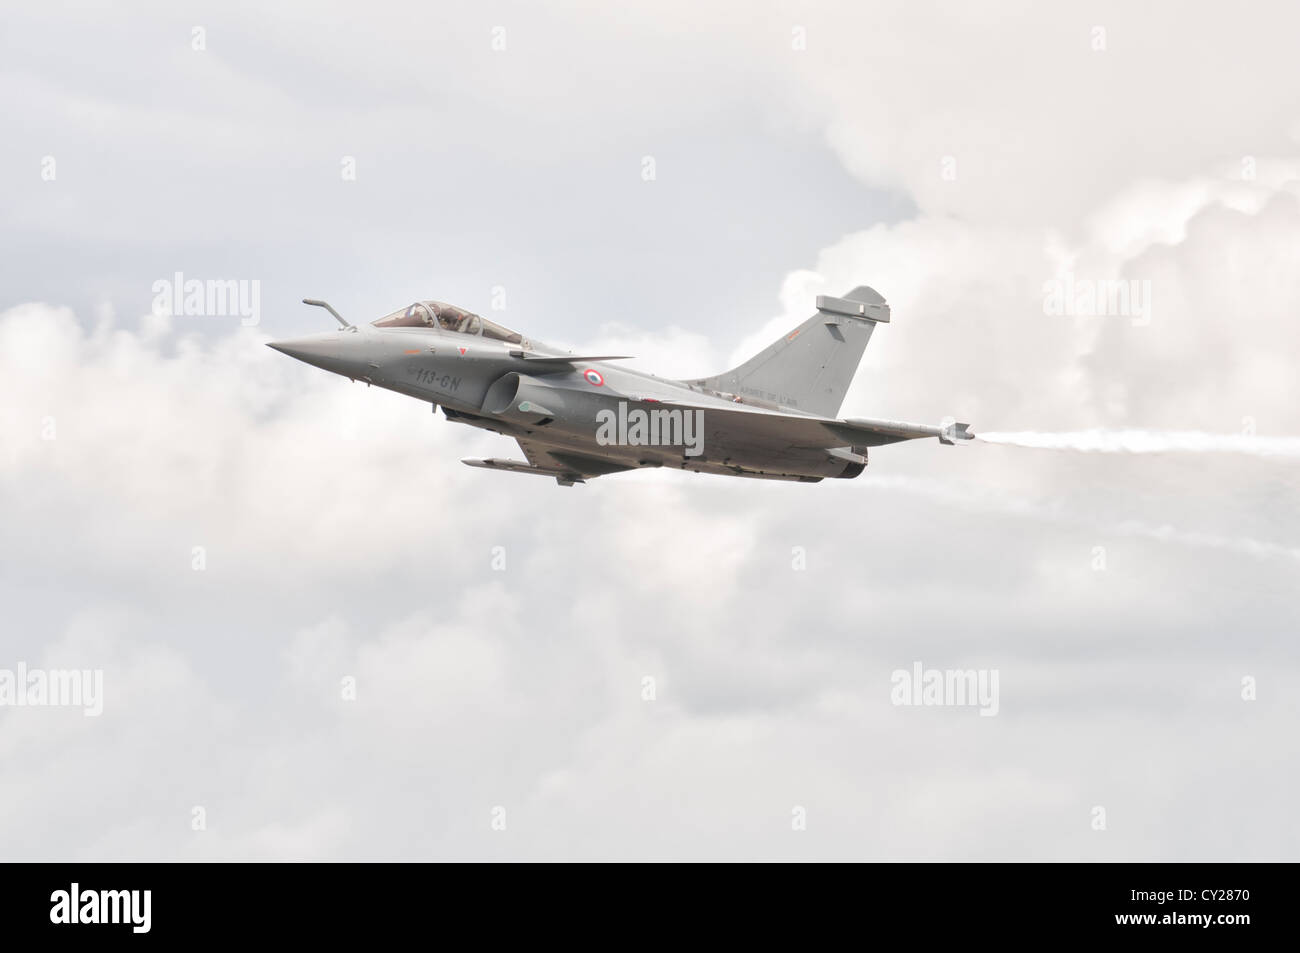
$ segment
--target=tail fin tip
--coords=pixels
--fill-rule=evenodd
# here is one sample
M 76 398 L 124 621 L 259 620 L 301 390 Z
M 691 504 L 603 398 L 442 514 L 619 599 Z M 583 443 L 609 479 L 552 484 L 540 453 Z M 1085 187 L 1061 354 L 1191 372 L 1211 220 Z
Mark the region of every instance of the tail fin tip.
M 816 306 L 819 312 L 852 317 L 887 324 L 890 320 L 890 309 L 883 296 L 869 286 L 858 286 L 843 296 L 837 297 L 821 295 L 816 298 Z

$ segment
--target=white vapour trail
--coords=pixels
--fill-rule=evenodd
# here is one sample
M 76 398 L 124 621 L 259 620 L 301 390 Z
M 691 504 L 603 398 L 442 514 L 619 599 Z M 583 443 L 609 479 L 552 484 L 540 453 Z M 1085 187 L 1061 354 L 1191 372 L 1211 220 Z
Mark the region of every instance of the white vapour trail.
M 1265 437 L 1246 435 L 1204 433 L 1196 431 L 1156 431 L 1135 429 L 1115 430 L 1092 429 L 1072 432 L 980 432 L 976 437 L 986 442 L 1040 449 L 1058 449 L 1106 453 L 1233 453 L 1259 456 L 1300 457 L 1300 437 Z

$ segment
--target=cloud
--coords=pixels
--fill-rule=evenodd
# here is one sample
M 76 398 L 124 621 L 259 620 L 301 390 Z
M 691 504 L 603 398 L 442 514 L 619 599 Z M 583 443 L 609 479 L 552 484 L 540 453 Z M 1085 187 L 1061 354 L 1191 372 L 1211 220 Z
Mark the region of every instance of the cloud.
M 263 347 L 291 296 L 265 298 L 269 328 L 146 316 L 149 281 L 172 270 L 221 276 L 228 244 L 257 229 L 275 239 L 238 252 L 269 276 L 308 258 L 314 275 L 387 259 L 412 288 L 519 242 L 565 292 L 548 314 L 512 283 L 509 323 L 688 377 L 735 365 L 806 317 L 813 297 L 871 283 L 890 300 L 894 320 L 875 334 L 844 414 L 935 422 L 949 413 L 980 431 L 1157 429 L 1293 439 L 1297 220 L 1293 96 L 1284 22 L 1265 32 L 1164 7 L 1050 11 L 1010 2 L 998 14 L 947 8 L 943 25 L 908 5 L 855 9 L 637 7 L 613 17 L 574 3 L 546 13 L 502 7 L 511 53 L 493 59 L 486 21 L 425 11 L 420 21 L 361 34 L 341 7 L 306 26 L 289 15 L 212 19 L 207 60 L 169 52 L 166 84 L 147 54 L 117 72 L 80 56 L 74 80 L 19 55 L 9 61 L 24 143 L 58 131 L 62 193 L 14 190 L 5 220 L 92 254 L 139 292 L 97 309 L 25 290 L 0 313 L 0 583 L 8 625 L 0 659 L 103 669 L 106 711 L 0 710 L 0 840 L 10 858 L 139 859 L 533 858 L 1284 859 L 1300 850 L 1288 818 L 1295 710 L 1282 688 L 1298 671 L 1290 620 L 1300 522 L 1289 460 L 1238 455 L 1070 454 L 991 445 L 881 447 L 862 479 L 801 486 L 665 473 L 620 474 L 575 488 L 461 467 L 459 457 L 514 454 L 508 440 L 434 418 L 426 405 L 301 366 Z M 730 213 L 692 157 L 731 139 L 741 156 L 765 135 L 795 141 L 812 131 L 863 184 L 896 190 L 895 214 L 851 215 L 823 228 L 822 248 L 761 279 L 757 313 L 674 285 L 665 263 L 690 259 L 721 292 L 776 239 L 737 217 L 724 247 L 706 225 Z M 914 664 L 1001 671 L 1000 715 L 891 706 L 889 673 Z M 1151 282 L 1151 318 L 1048 314 L 1044 286 L 1068 273 L 1079 280 Z M 68 119 L 125 142 L 156 141 L 154 157 L 89 159 Z M 656 153 L 667 188 L 626 197 L 612 171 Z M 193 27 L 167 15 L 116 50 L 157 51 Z M 336 194 L 337 155 L 363 154 L 365 189 Z M 622 229 L 610 196 L 670 233 Z M 554 262 L 574 248 L 591 281 L 580 288 Z M 799 181 L 761 182 L 774 209 Z M 1089 829 L 1094 806 L 1107 807 L 1108 830 Z M 701 176 L 687 202 L 672 181 Z
M 945 8 L 941 21 L 925 8 L 903 3 L 831 10 L 809 16 L 809 50 L 819 63 L 802 74 L 825 111 L 829 141 L 853 171 L 871 181 L 890 181 L 908 191 L 924 214 L 951 215 L 974 223 L 1073 228 L 1122 189 L 1144 179 L 1181 180 L 1203 174 L 1208 167 L 1250 158 L 1295 154 L 1295 95 L 1285 82 L 1285 42 L 1250 19 L 1197 17 L 1171 2 L 1133 6 L 1110 2 L 1052 10 L 1021 1 L 990 8 Z

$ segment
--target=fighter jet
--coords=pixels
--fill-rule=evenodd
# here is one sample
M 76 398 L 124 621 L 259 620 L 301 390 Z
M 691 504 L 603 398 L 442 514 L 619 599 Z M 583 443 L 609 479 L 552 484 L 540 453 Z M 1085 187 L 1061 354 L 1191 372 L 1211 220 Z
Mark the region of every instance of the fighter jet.
M 274 349 L 324 370 L 428 402 L 450 420 L 515 438 L 526 459 L 465 459 L 468 466 L 552 477 L 563 487 L 622 471 L 655 467 L 734 476 L 806 482 L 857 477 L 867 465 L 869 448 L 930 436 L 947 445 L 972 438 L 968 424 L 948 420 L 937 426 L 864 418 L 838 419 L 837 414 L 874 329 L 890 321 L 890 307 L 876 290 L 862 285 L 841 297 L 817 296 L 815 314 L 742 365 L 713 377 L 675 381 L 617 364 L 627 355 L 573 354 L 551 347 L 462 308 L 434 300 L 421 301 L 362 326 L 351 324 L 326 302 L 306 298 L 303 303 L 327 309 L 342 326 L 339 330 L 268 344 Z

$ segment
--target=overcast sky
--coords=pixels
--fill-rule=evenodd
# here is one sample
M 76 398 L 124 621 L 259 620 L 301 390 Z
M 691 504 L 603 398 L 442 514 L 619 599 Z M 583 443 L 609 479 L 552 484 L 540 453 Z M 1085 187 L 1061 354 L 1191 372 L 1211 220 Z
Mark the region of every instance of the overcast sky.
M 291 361 L 262 343 L 332 326 L 300 298 L 325 297 L 353 321 L 371 320 L 421 297 L 452 301 L 547 341 L 629 355 L 665 376 L 700 375 L 730 367 L 811 314 L 814 296 L 871 284 L 891 302 L 841 412 L 932 423 L 949 414 L 981 431 L 1138 429 L 1300 436 L 1300 102 L 1291 5 L 978 3 L 493 4 L 439 11 L 426 4 L 138 4 L 130 15 L 59 2 L 6 10 L 0 37 L 0 601 L 0 665 L 103 670 L 103 715 L 67 708 L 0 708 L 0 857 L 7 859 L 1297 859 L 1300 489 L 1294 459 L 1236 454 L 1098 454 L 926 441 L 879 449 L 860 479 L 801 485 L 647 471 L 574 486 L 461 466 L 461 457 L 519 455 L 507 439 L 449 423 L 420 403 Z M 913 667 L 997 671 L 999 711 L 893 705 L 891 673 Z M 153 315 L 154 282 L 174 276 L 260 283 L 259 317 Z M 1149 288 L 1148 315 L 1055 315 L 1044 290 L 1065 278 Z

